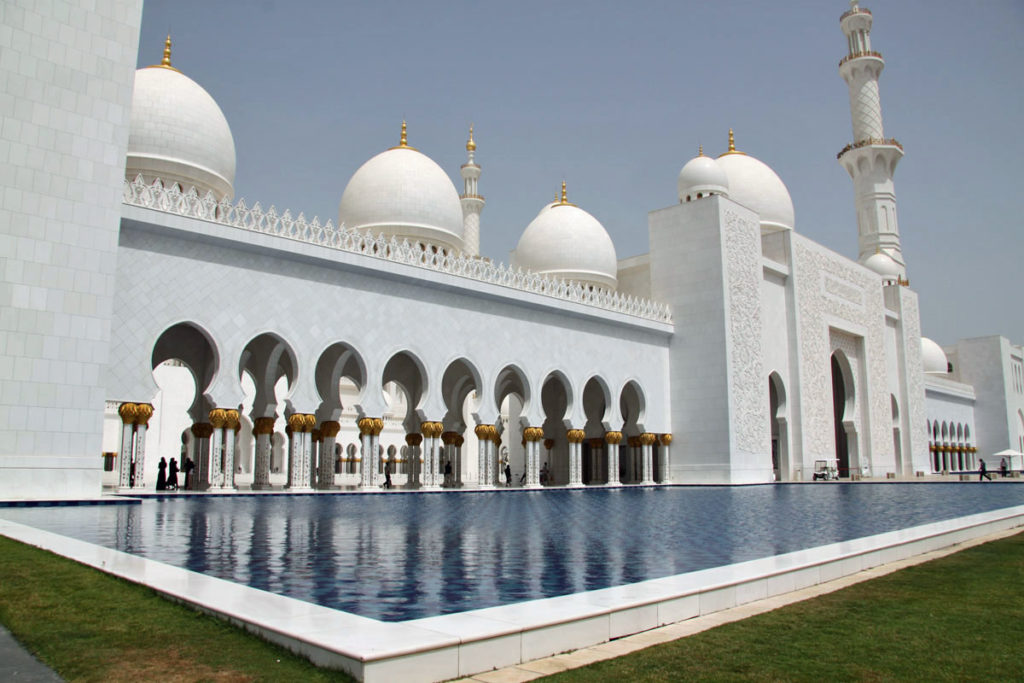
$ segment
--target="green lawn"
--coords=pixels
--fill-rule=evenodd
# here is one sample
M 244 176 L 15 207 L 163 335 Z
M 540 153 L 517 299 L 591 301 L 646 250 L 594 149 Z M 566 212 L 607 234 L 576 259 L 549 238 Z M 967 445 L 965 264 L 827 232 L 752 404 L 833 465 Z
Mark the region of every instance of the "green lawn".
M 630 655 L 559 675 L 556 679 L 568 681 L 783 680 L 1024 680 L 1024 534 L 1019 534 L 807 601 Z M 341 673 L 321 670 L 277 647 L 221 622 L 160 598 L 155 592 L 0 536 L 0 621 L 41 659 L 70 681 L 223 681 L 276 680 L 326 681 L 351 680 Z
M 118 579 L 42 550 L 0 536 L 0 621 L 41 660 L 69 681 L 273 681 L 290 680 L 313 681 L 351 681 L 342 673 L 318 669 L 307 661 L 223 622 L 159 597 L 153 590 Z
M 1024 533 L 968 549 L 955 554 L 739 622 L 724 625 L 693 636 L 555 676 L 557 683 L 577 681 L 784 680 L 821 681 L 1019 681 L 1024 680 Z

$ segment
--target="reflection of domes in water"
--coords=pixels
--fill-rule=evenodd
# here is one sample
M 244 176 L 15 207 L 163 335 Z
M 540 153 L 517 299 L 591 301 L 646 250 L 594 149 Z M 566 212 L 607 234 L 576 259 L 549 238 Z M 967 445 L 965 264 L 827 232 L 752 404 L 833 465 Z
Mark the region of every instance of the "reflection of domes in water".
M 512 265 L 537 273 L 614 290 L 617 285 L 617 260 L 614 244 L 603 226 L 592 215 L 567 201 L 564 182 L 561 201 L 546 205 L 524 231 L 512 256 Z
M 431 159 L 406 143 L 406 126 L 403 121 L 401 144 L 375 156 L 360 167 L 348 182 L 339 204 L 339 223 L 350 229 L 362 230 L 417 242 L 424 242 L 461 250 L 463 246 L 463 215 L 458 193 L 447 174 Z
M 728 179 L 729 198 L 756 212 L 760 217 L 762 232 L 770 232 L 793 229 L 795 222 L 793 205 L 788 189 L 776 173 L 767 165 L 755 158 L 736 150 L 732 131 L 730 130 L 729 151 L 718 157 L 717 162 L 725 172 Z
M 679 198 L 680 202 L 692 201 L 712 194 L 728 196 L 728 178 L 722 167 L 712 158 L 704 155 L 701 147 L 697 156 L 686 163 L 679 173 L 677 184 Z
M 186 192 L 193 185 L 201 195 L 210 190 L 218 200 L 232 197 L 236 162 L 235 145 L 227 120 L 213 98 L 201 86 L 170 65 L 170 38 L 168 36 L 162 63 L 137 70 L 135 75 L 126 163 L 126 177 L 131 180 L 141 173 L 148 182 L 160 177 L 166 184 L 179 183 Z

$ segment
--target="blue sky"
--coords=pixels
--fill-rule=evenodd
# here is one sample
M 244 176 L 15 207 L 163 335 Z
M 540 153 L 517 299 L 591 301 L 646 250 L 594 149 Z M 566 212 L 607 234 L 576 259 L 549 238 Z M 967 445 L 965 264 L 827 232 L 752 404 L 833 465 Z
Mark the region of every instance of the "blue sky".
M 611 234 L 620 258 L 648 251 L 647 212 L 676 203 L 676 175 L 701 143 L 710 155 L 726 151 L 728 128 L 735 128 L 737 146 L 773 167 L 788 186 L 795 206 L 797 231 L 853 259 L 857 252 L 852 183 L 834 156 L 852 138 L 847 89 L 836 68 L 847 47 L 837 19 L 849 6 L 844 0 L 570 2 L 354 2 L 146 0 L 138 65 L 158 64 L 168 30 L 174 42 L 173 63 L 213 95 L 229 120 L 237 148 L 236 198 L 333 220 L 347 180 L 364 161 L 396 143 L 402 118 L 409 120 L 409 142 L 443 166 L 459 190 L 467 128 L 474 122 L 481 191 L 488 201 L 481 220 L 482 253 L 504 262 L 525 227 L 566 179 L 571 200 L 597 217 Z M 962 337 L 1002 334 L 1024 343 L 1024 227 L 1021 220 L 1024 90 L 1018 68 L 1024 61 L 1024 4 L 1018 0 L 986 0 L 977 3 L 865 0 L 874 15 L 873 46 L 887 59 L 880 83 L 886 136 L 898 138 L 907 151 L 895 174 L 900 226 L 911 285 L 921 296 L 923 333 L 946 345 Z

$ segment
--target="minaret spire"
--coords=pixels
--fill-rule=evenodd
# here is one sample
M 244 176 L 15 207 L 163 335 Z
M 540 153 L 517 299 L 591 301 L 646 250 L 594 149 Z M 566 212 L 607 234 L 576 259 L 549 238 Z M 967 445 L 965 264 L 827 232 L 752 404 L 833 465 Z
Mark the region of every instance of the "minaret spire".
M 467 163 L 461 166 L 460 172 L 464 182 L 464 191 L 460 198 L 463 212 L 464 226 L 464 254 L 471 256 L 479 256 L 480 224 L 480 216 L 485 204 L 484 197 L 479 195 L 478 182 L 482 169 L 475 162 L 476 143 L 473 136 L 473 124 L 469 129 L 469 137 L 466 144 L 467 158 Z
M 893 177 L 895 168 L 904 153 L 899 141 L 884 136 L 878 81 L 885 64 L 881 54 L 871 49 L 870 34 L 873 18 L 870 11 L 859 6 L 858 0 L 851 0 L 850 9 L 840 18 L 841 28 L 847 39 L 848 54 L 839 62 L 839 73 L 849 87 L 853 141 L 838 154 L 838 160 L 853 178 L 859 237 L 859 259 L 862 263 L 879 251 L 891 257 L 900 267 L 900 279 L 905 281 L 906 269 L 900 245 Z

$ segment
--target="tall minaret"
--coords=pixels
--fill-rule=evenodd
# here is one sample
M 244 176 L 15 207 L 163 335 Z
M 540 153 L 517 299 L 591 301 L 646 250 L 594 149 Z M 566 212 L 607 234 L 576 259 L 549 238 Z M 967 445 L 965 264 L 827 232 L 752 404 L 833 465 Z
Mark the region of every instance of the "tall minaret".
M 466 148 L 468 159 L 466 164 L 461 166 L 461 174 L 464 181 L 464 191 L 460 198 L 463 212 L 464 224 L 464 253 L 469 256 L 479 256 L 480 232 L 480 216 L 485 204 L 484 198 L 478 194 L 478 181 L 481 171 L 480 166 L 475 163 L 475 156 L 476 144 L 473 138 L 473 128 L 471 124 Z
M 837 155 L 840 162 L 853 178 L 859 233 L 859 261 L 863 263 L 874 254 L 881 252 L 891 257 L 899 265 L 901 278 L 906 278 L 905 265 L 900 245 L 893 177 L 896 166 L 904 153 L 899 141 L 884 136 L 878 82 L 878 78 L 884 66 L 882 55 L 871 49 L 870 34 L 872 15 L 870 11 L 859 7 L 858 0 L 850 0 L 851 9 L 841 16 L 841 28 L 848 40 L 848 54 L 839 63 L 839 74 L 848 83 L 854 140 Z

